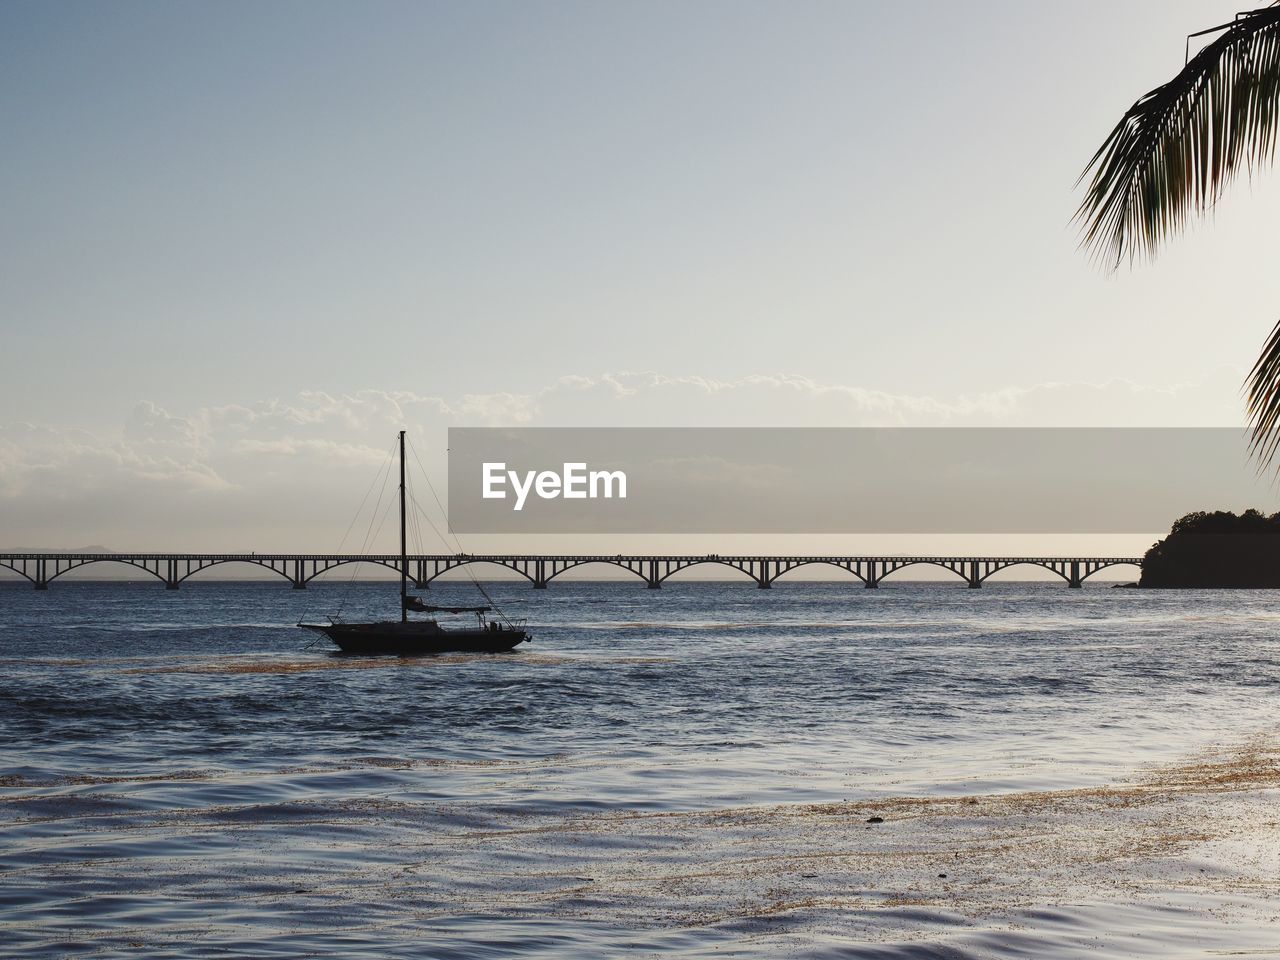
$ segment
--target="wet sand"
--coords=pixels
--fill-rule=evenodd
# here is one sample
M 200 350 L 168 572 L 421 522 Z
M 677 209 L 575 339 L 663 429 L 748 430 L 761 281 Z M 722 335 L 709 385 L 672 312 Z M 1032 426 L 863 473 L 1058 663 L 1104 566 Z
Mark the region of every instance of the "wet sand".
M 667 953 L 770 956 L 1128 956 L 1280 956 L 1280 738 L 1259 736 L 1103 787 L 950 797 L 897 797 L 858 802 L 740 807 L 692 812 L 547 814 L 399 798 L 398 780 L 387 779 L 387 798 L 307 801 L 304 796 L 263 804 L 260 783 L 203 771 L 38 785 L 12 780 L 2 786 L 5 833 L 0 892 L 7 910 L 5 938 L 31 956 L 57 956 L 63 951 L 109 956 L 140 950 L 183 956 L 327 952 L 392 956 L 432 942 L 441 956 L 464 956 L 496 935 L 513 955 L 549 947 L 538 931 L 550 924 L 567 956 Z M 372 757 L 311 775 L 362 782 L 420 773 L 433 764 Z

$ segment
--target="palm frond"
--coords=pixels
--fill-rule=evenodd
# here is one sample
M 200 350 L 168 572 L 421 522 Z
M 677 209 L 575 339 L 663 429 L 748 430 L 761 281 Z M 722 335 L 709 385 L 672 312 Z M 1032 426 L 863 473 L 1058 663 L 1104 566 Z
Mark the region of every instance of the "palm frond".
M 1148 255 L 1193 212 L 1201 213 L 1216 200 L 1221 190 L 1242 167 L 1251 169 L 1273 158 L 1280 101 L 1280 8 L 1274 5 L 1238 15 L 1235 21 L 1205 33 L 1222 31 L 1193 57 L 1175 78 L 1141 97 L 1122 118 L 1087 165 L 1079 180 L 1093 176 L 1076 216 L 1083 226 L 1083 245 L 1116 265 L 1141 253 Z
M 1276 324 L 1264 346 L 1262 352 L 1248 376 L 1247 404 L 1251 422 L 1250 452 L 1262 466 L 1272 462 L 1280 448 L 1280 323 Z

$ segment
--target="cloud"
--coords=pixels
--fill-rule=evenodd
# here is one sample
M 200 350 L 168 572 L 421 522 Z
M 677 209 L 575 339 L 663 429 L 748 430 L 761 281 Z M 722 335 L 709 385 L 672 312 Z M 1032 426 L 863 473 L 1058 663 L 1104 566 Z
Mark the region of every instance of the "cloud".
M 1216 370 L 1199 382 L 1153 387 L 1118 379 L 1105 382 L 1051 382 L 948 397 L 894 393 L 848 385 L 822 383 L 801 375 L 765 374 L 726 380 L 694 375 L 673 376 L 651 371 L 565 377 L 528 396 L 518 405 L 525 424 L 565 426 L 1112 426 L 1232 426 L 1240 421 L 1237 385 L 1228 381 L 1231 374 Z
M 0 528 L 9 542 L 74 545 L 94 541 L 124 548 L 206 545 L 210 549 L 331 547 L 331 530 L 344 528 L 354 505 L 392 449 L 394 431 L 404 427 L 433 478 L 444 477 L 448 426 L 1221 426 L 1240 422 L 1236 385 L 1215 372 L 1199 383 L 1152 387 L 1122 381 L 1035 384 L 951 397 L 899 394 L 785 374 L 764 374 L 731 379 L 643 371 L 564 376 L 528 393 L 505 392 L 448 398 L 372 389 L 343 394 L 311 390 L 290 398 L 246 399 L 188 410 L 171 410 L 151 401 L 141 401 L 115 435 L 94 435 L 73 425 L 0 424 Z
M 47 500 L 65 500 L 88 490 L 125 483 L 136 489 L 157 485 L 188 490 L 214 490 L 228 485 L 203 458 L 197 441 L 181 422 L 156 416 L 161 412 L 148 405 L 126 424 L 119 439 L 104 440 L 77 429 L 63 429 L 23 423 L 0 426 L 0 496 L 11 500 L 25 495 Z

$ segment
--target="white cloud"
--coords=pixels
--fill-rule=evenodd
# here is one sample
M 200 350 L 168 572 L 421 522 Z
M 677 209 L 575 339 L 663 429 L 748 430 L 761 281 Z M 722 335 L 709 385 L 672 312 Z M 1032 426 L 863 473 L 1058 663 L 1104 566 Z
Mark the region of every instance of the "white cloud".
M 472 394 L 453 399 L 370 389 L 343 395 L 313 390 L 288 399 L 268 398 L 173 412 L 149 400 L 139 404 L 115 436 L 95 436 L 74 425 L 0 424 L 0 532 L 8 543 L 66 545 L 104 541 L 118 548 L 207 545 L 211 549 L 330 548 L 333 528 L 344 528 L 356 501 L 391 450 L 394 431 L 404 426 L 434 478 L 443 479 L 448 426 L 979 426 L 1198 426 L 1240 423 L 1236 390 L 1215 373 L 1200 382 L 1154 388 L 1115 380 L 1107 383 L 1048 383 L 955 397 L 908 396 L 779 373 L 731 379 L 621 371 L 597 376 L 567 375 L 529 393 Z

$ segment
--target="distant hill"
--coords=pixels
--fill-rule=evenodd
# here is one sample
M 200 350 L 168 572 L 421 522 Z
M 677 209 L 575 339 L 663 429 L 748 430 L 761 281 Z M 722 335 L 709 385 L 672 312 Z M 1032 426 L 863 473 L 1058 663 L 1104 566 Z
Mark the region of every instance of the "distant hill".
M 1240 515 L 1223 511 L 1190 513 L 1174 523 L 1169 535 L 1152 546 L 1143 558 L 1140 586 L 1162 588 L 1280 588 L 1280 512 L 1269 516 L 1251 508 Z

